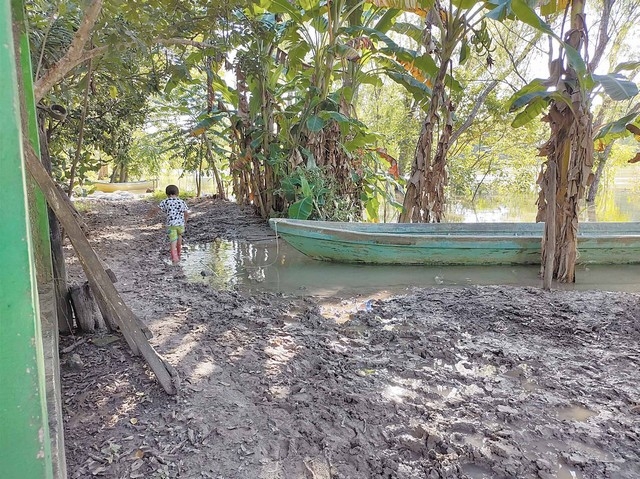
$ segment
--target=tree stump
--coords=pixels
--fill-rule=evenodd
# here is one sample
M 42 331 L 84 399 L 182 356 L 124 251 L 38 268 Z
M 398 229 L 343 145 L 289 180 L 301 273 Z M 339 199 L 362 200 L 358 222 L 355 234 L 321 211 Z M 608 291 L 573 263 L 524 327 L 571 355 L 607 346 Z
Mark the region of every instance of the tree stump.
M 115 330 L 115 326 L 109 321 L 104 318 L 99 309 L 88 282 L 78 286 L 74 286 L 70 288 L 71 301 L 75 313 L 75 317 L 78 328 L 83 332 L 92 333 L 99 331 L 111 331 Z

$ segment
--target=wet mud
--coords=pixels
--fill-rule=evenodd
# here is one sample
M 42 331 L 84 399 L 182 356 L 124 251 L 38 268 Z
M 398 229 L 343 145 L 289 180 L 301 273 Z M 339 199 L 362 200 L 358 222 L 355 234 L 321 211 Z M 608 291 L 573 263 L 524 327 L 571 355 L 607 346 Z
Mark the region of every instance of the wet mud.
M 92 244 L 118 278 L 116 286 L 129 306 L 153 331 L 153 346 L 177 369 L 183 382 L 178 396 L 166 396 L 141 357 L 133 357 L 119 334 L 74 335 L 61 338 L 63 404 L 69 477 L 140 478 L 316 479 L 341 478 L 615 478 L 640 478 L 640 349 L 640 298 L 637 294 L 590 291 L 543 291 L 537 288 L 481 287 L 413 289 L 406 294 L 368 301 L 367 306 L 339 316 L 312 298 L 294 294 L 254 293 L 213 289 L 203 283 L 189 283 L 179 267 L 170 267 L 161 223 L 144 218 L 150 204 L 140 200 L 89 201 L 84 212 Z M 207 199 L 192 202 L 193 217 L 187 228 L 188 241 L 203 242 L 217 238 L 242 240 L 268 237 L 273 234 L 260 218 L 232 203 Z M 82 282 L 82 274 L 71 250 L 67 250 L 71 281 Z

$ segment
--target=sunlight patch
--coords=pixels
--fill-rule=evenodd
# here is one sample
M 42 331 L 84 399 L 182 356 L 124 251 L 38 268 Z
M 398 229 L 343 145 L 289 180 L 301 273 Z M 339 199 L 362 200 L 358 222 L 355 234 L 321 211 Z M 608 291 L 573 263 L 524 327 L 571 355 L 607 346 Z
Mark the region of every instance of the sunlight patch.
M 414 398 L 417 396 L 414 392 L 399 386 L 387 386 L 387 387 L 382 394 L 385 399 L 390 400 L 396 402 L 403 402 L 405 398 Z

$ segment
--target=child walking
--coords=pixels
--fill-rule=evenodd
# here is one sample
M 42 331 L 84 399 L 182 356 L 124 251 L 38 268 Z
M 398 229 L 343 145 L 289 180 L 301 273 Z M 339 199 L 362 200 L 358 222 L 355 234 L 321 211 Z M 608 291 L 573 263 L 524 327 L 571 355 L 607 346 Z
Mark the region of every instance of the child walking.
M 177 186 L 173 185 L 168 185 L 165 190 L 167 198 L 161 201 L 158 206 L 166 215 L 166 220 L 165 222 L 170 242 L 170 251 L 173 264 L 178 264 L 180 260 L 182 247 L 182 236 L 185 232 L 186 222 L 189 216 L 189 210 L 186 202 L 179 198 L 179 190 Z

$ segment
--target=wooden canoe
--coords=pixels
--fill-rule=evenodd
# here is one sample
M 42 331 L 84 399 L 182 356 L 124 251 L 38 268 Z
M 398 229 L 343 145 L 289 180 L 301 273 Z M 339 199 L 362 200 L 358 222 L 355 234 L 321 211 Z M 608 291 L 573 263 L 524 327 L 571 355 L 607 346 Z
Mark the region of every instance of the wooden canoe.
M 107 192 L 124 191 L 140 191 L 145 192 L 150 189 L 153 190 L 155 187 L 155 183 L 152 179 L 147 181 L 128 182 L 122 183 L 118 183 L 96 182 L 98 181 L 92 183 L 97 191 Z
M 270 225 L 274 231 L 296 249 L 308 256 L 316 259 L 339 262 L 383 264 L 472 265 L 507 264 L 541 264 L 541 241 L 544 223 L 466 223 L 410 224 L 390 223 L 382 224 L 329 222 L 275 218 L 270 220 Z M 624 223 L 581 223 L 579 227 L 578 263 L 609 264 L 640 263 L 640 222 Z

